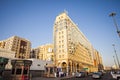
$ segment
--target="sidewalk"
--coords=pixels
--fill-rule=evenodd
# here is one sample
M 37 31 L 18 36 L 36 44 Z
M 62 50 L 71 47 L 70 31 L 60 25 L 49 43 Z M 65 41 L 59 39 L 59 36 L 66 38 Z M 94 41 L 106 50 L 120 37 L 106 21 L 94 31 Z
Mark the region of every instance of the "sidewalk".
M 68 76 L 64 77 L 60 77 L 52 78 L 40 77 L 35 77 L 31 79 L 33 80 L 64 80 L 74 77 L 72 76 Z

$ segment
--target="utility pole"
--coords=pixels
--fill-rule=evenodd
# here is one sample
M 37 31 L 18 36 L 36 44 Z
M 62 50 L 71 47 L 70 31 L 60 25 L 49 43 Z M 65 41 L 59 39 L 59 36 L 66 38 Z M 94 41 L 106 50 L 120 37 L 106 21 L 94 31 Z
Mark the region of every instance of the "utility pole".
M 111 45 L 113 46 L 116 57 L 118 65 L 118 68 L 120 68 L 120 66 L 118 58 L 115 47 L 115 44 Z
M 113 21 L 115 25 L 119 38 L 120 36 L 120 31 L 117 24 L 116 20 L 114 16 L 116 16 L 116 13 L 114 12 L 110 13 L 109 16 L 113 18 Z

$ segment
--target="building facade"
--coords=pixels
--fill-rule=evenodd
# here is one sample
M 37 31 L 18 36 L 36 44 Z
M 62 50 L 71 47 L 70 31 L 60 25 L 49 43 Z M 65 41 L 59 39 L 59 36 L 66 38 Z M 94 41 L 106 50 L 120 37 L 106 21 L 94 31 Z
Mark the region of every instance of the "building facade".
M 39 48 L 33 48 L 30 53 L 30 58 L 39 59 Z
M 13 36 L 5 40 L 1 41 L 0 42 L 0 47 L 8 50 L 16 52 L 15 53 L 15 58 L 28 59 L 30 56 L 31 46 L 31 42 L 30 41 L 20 37 L 16 36 Z
M 79 29 L 77 25 L 73 22 L 66 12 L 64 12 L 60 14 L 56 17 L 54 25 L 53 38 L 54 36 L 54 48 L 55 58 L 55 62 L 56 66 L 62 68 L 63 71 L 66 72 L 70 73 L 75 72 L 82 70 L 90 71 L 94 71 L 94 56 L 93 58 L 94 49 L 92 45 L 87 39 L 84 35 Z
M 13 51 L 1 48 L 0 49 L 0 57 L 5 57 L 5 58 L 14 59 L 15 57 L 15 52 Z M 6 55 L 7 55 L 8 56 L 6 56 Z
M 33 49 L 34 50 L 34 54 L 36 57 L 36 59 L 44 60 L 49 61 L 54 61 L 54 56 L 53 47 L 54 49 L 53 44 L 44 44 L 46 45 L 42 45 L 37 48 Z
M 5 41 L 0 41 L 0 48 L 4 48 L 5 46 Z
M 102 61 L 102 57 L 100 53 L 96 50 L 94 48 L 94 54 L 93 52 L 94 56 L 93 54 L 94 60 L 94 69 L 99 71 L 104 69 L 103 62 Z

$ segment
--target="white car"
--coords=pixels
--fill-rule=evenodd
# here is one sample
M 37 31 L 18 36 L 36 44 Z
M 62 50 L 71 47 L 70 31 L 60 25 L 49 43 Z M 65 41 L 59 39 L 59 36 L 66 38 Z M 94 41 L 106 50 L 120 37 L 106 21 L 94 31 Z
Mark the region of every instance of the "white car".
M 75 73 L 75 75 L 76 78 L 85 77 L 86 75 L 86 73 L 84 72 L 79 72 Z
M 92 78 L 98 79 L 101 78 L 101 74 L 97 72 L 95 72 L 92 74 Z
M 115 79 L 120 80 L 120 71 L 115 71 L 117 72 L 111 72 L 112 77 Z

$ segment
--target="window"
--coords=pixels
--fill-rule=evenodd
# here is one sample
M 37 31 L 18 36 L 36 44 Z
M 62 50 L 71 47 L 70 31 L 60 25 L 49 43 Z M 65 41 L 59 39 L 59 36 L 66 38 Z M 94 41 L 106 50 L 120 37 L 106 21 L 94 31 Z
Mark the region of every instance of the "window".
M 53 72 L 53 68 L 50 68 L 50 74 L 54 73 Z
M 64 55 L 61 56 L 64 58 Z
M 23 74 L 27 74 L 28 70 L 28 68 L 24 68 Z
M 57 30 L 56 28 L 55 32 L 59 31 Z
M 59 55 L 59 58 L 61 58 L 61 55 Z
M 61 43 L 61 41 L 58 42 Z
M 13 67 L 12 72 L 13 75 L 15 71 L 15 70 Z
M 46 68 L 46 72 L 48 72 L 48 68 Z
M 64 45 L 62 45 L 62 48 L 64 48 Z
M 59 48 L 61 48 L 61 45 L 59 45 Z
M 64 49 L 61 51 L 64 52 Z
M 58 51 L 61 52 L 61 50 Z
M 59 36 L 61 33 L 62 32 L 59 32 Z
M 18 68 L 16 71 L 16 74 L 21 74 L 22 70 L 23 69 Z

